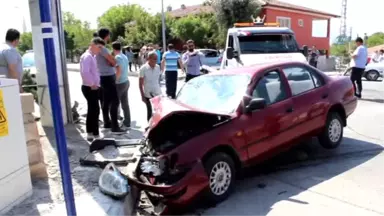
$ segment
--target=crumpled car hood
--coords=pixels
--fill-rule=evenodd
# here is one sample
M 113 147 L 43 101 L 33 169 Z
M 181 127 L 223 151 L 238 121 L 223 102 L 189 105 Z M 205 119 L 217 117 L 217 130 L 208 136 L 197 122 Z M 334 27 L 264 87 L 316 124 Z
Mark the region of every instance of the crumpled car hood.
M 152 98 L 151 101 L 153 109 L 154 110 L 152 118 L 149 124 L 149 129 L 153 129 L 156 126 L 162 121 L 163 121 L 168 117 L 171 115 L 176 114 L 199 114 L 203 115 L 216 116 L 219 118 L 232 118 L 230 117 L 232 116 L 223 114 L 207 112 L 208 111 L 199 110 L 195 109 L 170 98 L 166 97 L 158 96 L 159 97 Z

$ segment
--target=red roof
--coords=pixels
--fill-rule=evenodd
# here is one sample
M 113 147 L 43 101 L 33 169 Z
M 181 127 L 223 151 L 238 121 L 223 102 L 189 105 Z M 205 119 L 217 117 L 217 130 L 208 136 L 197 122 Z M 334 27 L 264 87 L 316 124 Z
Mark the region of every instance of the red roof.
M 273 6 L 281 8 L 283 8 L 300 11 L 307 12 L 324 15 L 336 18 L 341 17 L 338 15 L 336 15 L 321 11 L 305 7 L 284 2 L 276 0 L 264 0 L 265 4 L 264 6 Z
M 288 9 L 295 10 L 299 12 L 306 12 L 318 14 L 338 18 L 336 17 L 341 17 L 340 16 L 317 10 L 316 10 L 309 8 L 288 3 L 276 0 L 265 0 L 260 2 L 264 3 L 263 4 L 263 6 L 271 6 Z M 194 15 L 202 13 L 209 13 L 214 12 L 213 8 L 211 6 L 207 5 L 195 5 L 191 6 L 184 6 L 183 8 L 179 8 L 168 12 L 171 16 L 178 17 L 182 17 L 190 15 Z

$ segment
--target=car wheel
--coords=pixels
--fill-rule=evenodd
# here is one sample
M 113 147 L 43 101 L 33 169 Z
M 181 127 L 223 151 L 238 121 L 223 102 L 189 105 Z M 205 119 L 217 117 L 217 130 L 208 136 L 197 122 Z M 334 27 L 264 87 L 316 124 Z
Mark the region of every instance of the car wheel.
M 374 70 L 370 70 L 366 72 L 366 76 L 365 76 L 368 81 L 375 81 L 379 78 L 380 74 L 379 75 L 378 71 Z
M 319 136 L 319 141 L 322 147 L 326 148 L 327 149 L 332 149 L 337 148 L 340 144 L 342 140 L 343 136 L 343 123 L 342 119 L 338 113 L 334 112 L 329 114 L 327 120 L 326 125 L 323 131 Z
M 350 76 L 352 71 L 352 68 L 347 68 L 345 72 L 344 71 L 344 76 Z
M 207 173 L 209 180 L 209 186 L 206 192 L 206 197 L 208 202 L 212 204 L 218 203 L 226 199 L 234 189 L 234 183 L 236 178 L 236 174 L 235 165 L 233 159 L 228 155 L 224 153 L 216 153 L 207 160 L 205 164 L 205 169 Z

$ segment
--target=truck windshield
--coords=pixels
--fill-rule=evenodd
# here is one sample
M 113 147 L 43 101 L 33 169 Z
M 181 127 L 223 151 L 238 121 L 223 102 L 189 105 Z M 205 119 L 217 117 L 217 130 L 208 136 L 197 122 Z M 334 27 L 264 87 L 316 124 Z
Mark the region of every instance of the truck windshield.
M 239 40 L 241 52 L 243 54 L 269 53 L 291 53 L 300 51 L 293 35 L 287 34 L 254 34 L 246 36 L 239 36 Z

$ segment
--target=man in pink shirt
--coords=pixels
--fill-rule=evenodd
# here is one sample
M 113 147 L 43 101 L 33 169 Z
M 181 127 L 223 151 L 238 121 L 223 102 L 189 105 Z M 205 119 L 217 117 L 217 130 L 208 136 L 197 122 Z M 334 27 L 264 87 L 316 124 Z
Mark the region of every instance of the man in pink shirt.
M 87 140 L 91 141 L 94 139 L 99 137 L 99 116 L 100 112 L 99 101 L 100 75 L 97 68 L 96 55 L 100 53 L 101 49 L 105 46 L 105 42 L 99 37 L 92 38 L 92 40 L 88 50 L 84 52 L 80 58 L 80 71 L 82 79 L 82 85 L 81 89 L 83 94 L 87 101 L 87 111 L 86 124 Z

